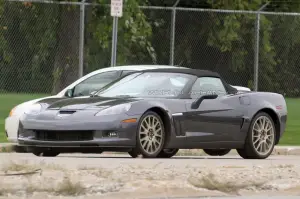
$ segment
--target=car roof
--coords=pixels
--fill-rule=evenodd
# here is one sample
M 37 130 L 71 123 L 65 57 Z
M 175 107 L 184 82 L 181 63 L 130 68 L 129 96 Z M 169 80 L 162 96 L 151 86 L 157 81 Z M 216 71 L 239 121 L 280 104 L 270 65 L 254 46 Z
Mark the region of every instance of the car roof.
M 208 70 L 192 69 L 174 68 L 161 68 L 157 69 L 150 69 L 142 71 L 144 72 L 151 72 L 168 73 L 179 73 L 193 75 L 199 77 L 216 77 L 220 78 L 220 75 L 218 73 Z
M 199 77 L 214 77 L 219 78 L 221 79 L 224 86 L 229 93 L 236 93 L 238 90 L 232 86 L 226 83 L 217 72 L 215 72 L 208 70 L 193 69 L 189 69 L 185 68 L 186 69 L 180 68 L 170 68 L 168 69 L 164 68 L 160 68 L 158 69 L 153 69 L 145 70 L 141 71 L 144 73 L 147 72 L 151 72 L 168 73 L 177 73 L 193 75 Z
M 123 65 L 125 66 L 120 66 L 108 67 L 96 70 L 86 75 L 85 76 L 85 77 L 89 77 L 99 73 L 113 71 L 129 70 L 136 71 L 151 69 L 169 68 L 178 68 L 187 69 L 189 68 L 179 66 L 161 65 Z
M 162 65 L 125 65 L 123 66 L 117 66 L 104 68 L 94 71 L 95 72 L 104 71 L 121 70 L 143 70 L 152 69 L 169 68 L 183 68 L 188 69 L 185 67 L 178 66 Z

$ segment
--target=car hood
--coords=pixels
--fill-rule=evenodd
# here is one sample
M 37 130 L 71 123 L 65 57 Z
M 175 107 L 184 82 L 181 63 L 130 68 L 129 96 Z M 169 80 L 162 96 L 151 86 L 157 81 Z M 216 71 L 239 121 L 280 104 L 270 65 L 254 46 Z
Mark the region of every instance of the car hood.
M 40 101 L 39 103 L 43 105 L 46 109 L 73 110 L 94 109 L 100 109 L 104 107 L 108 107 L 117 105 L 122 104 L 129 103 L 140 100 L 142 99 L 134 98 L 113 98 L 93 97 L 87 97 L 85 98 L 69 98 L 65 99 L 57 98 L 51 98 Z

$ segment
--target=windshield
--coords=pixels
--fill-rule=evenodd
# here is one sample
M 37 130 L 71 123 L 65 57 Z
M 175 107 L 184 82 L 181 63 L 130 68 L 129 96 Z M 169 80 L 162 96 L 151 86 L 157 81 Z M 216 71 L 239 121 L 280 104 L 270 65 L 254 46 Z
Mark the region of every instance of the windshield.
M 167 73 L 149 72 L 144 73 L 135 73 L 127 76 L 114 83 L 111 84 L 100 90 L 96 95 L 103 97 L 160 97 L 158 98 L 176 97 L 181 94 L 183 89 L 191 79 L 193 76 L 185 74 L 177 73 Z

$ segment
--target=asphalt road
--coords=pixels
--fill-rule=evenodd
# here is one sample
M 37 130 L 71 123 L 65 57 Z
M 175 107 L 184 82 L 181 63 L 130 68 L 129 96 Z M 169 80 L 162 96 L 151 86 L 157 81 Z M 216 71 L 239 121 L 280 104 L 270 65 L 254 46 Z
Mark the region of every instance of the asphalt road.
M 208 199 L 299 199 L 300 197 L 300 196 L 245 196 L 247 197 L 241 196 L 238 196 L 234 197 L 197 197 L 199 198 L 195 197 L 181 198 L 175 197 L 177 198 L 167 198 L 170 199 L 205 199 L 203 198 Z M 152 198 L 155 199 L 164 199 L 162 198 Z
M 143 198 L 154 199 L 163 198 L 190 199 L 199 198 L 228 199 L 264 199 L 268 198 L 277 199 L 292 199 L 300 198 L 300 156 L 271 156 L 265 160 L 245 160 L 237 156 L 211 157 L 207 156 L 187 157 L 180 156 L 169 159 L 146 159 L 138 158 L 134 159 L 126 154 L 62 154 L 54 158 L 37 157 L 32 154 L 0 153 L 0 167 L 3 168 L 12 163 L 24 165 L 33 165 L 44 170 L 45 179 L 50 177 L 54 179 L 59 179 L 62 175 L 54 171 L 48 172 L 49 167 L 44 165 L 56 165 L 55 168 L 73 171 L 72 176 L 79 176 L 87 186 L 91 186 L 89 195 L 83 197 L 89 199 L 100 198 L 92 195 L 101 189 L 101 194 L 109 194 L 102 198 L 106 199 L 115 198 Z M 239 192 L 239 196 L 230 197 L 233 195 L 217 190 L 209 190 L 200 186 L 200 189 L 195 181 L 206 175 L 206 173 L 213 173 L 220 183 L 226 180 L 243 184 L 252 181 L 256 181 L 265 180 L 266 185 L 259 189 L 251 188 Z M 6 177 L 5 183 L 10 183 L 14 186 L 21 182 L 20 178 L 10 178 Z M 193 183 L 189 178 L 195 178 Z M 4 198 L 18 198 L 12 196 Z M 44 197 L 40 195 L 36 198 Z
M 199 166 L 203 167 L 218 166 L 238 166 L 242 167 L 263 166 L 271 166 L 287 164 L 296 166 L 300 165 L 300 156 L 271 156 L 265 160 L 243 160 L 240 156 L 236 155 L 232 156 L 216 157 L 204 156 L 177 156 L 170 159 L 148 159 L 138 158 L 134 159 L 125 153 L 123 154 L 78 154 L 60 154 L 59 156 L 51 158 L 45 157 L 37 157 L 32 154 L 28 153 L 0 153 L 0 165 L 8 161 L 24 160 L 37 163 L 41 161 L 45 162 L 58 164 L 64 166 L 68 168 L 76 168 L 79 166 L 96 166 L 104 168 L 117 168 L 121 165 L 127 165 L 152 167 L 158 164 L 168 165 L 172 165 L 179 169 L 185 168 L 188 166 L 196 167 Z

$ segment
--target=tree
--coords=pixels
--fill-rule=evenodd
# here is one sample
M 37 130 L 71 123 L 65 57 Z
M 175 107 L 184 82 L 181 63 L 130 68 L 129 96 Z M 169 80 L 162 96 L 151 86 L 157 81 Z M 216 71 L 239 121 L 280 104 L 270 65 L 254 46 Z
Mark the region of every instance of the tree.
M 1 75 L 0 90 L 12 92 L 33 92 L 56 93 L 75 80 L 78 76 L 79 17 L 79 6 L 37 3 L 0 1 L 0 69 Z M 198 11 L 178 10 L 176 13 L 175 64 L 195 68 L 216 70 L 224 76 L 228 83 L 253 87 L 253 75 L 256 14 L 229 13 L 206 11 Z M 176 0 L 124 0 L 124 16 L 119 19 L 117 65 L 136 64 L 168 64 L 170 57 L 170 36 L 172 9 L 151 9 L 138 7 L 142 5 L 165 6 L 173 6 Z M 300 92 L 298 88 L 300 71 L 298 67 L 299 41 L 299 16 L 267 15 L 261 15 L 259 67 L 259 89 L 261 90 L 285 93 L 289 96 L 299 96 Z M 97 3 L 101 6 L 86 6 L 84 73 L 110 66 L 112 26 L 112 19 L 110 15 L 109 0 L 97 0 L 89 2 Z M 229 0 L 181 0 L 177 7 L 185 7 L 233 10 L 257 10 L 268 1 L 261 0 L 241 1 Z M 292 1 L 272 1 L 264 10 L 273 11 L 299 12 L 300 2 Z
M 2 10 L 1 21 L 2 30 L 0 33 L 0 48 L 3 59 L 0 64 L 1 76 L 1 89 L 12 92 L 22 92 L 26 91 L 37 92 L 49 92 L 52 80 L 51 70 L 52 71 L 53 60 L 51 58 L 55 50 L 56 39 L 55 35 L 56 29 L 56 22 L 54 16 L 56 16 L 58 10 L 56 5 L 36 4 L 38 5 L 18 2 L 1 1 L 0 10 Z

